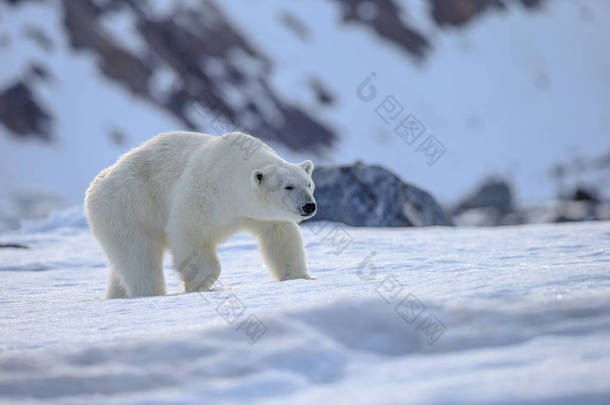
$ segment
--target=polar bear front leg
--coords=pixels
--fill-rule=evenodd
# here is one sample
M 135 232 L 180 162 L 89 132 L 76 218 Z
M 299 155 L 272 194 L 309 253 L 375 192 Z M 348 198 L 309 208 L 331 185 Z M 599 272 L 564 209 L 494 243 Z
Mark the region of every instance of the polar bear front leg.
M 209 290 L 220 275 L 221 269 L 220 263 L 217 256 L 215 246 L 208 244 L 188 250 L 178 249 L 172 249 L 175 270 L 179 273 L 182 280 L 185 292 Z
M 307 274 L 307 270 L 306 257 L 301 232 L 298 224 L 287 222 L 268 222 L 258 221 L 250 225 L 250 230 L 258 240 L 263 259 L 269 268 L 273 277 L 281 281 L 293 279 L 315 279 Z

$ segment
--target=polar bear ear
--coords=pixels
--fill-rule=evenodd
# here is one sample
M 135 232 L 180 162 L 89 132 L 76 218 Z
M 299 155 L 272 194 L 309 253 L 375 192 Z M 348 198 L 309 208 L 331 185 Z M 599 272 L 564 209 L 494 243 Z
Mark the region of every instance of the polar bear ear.
M 311 174 L 313 170 L 313 165 L 312 161 L 308 160 L 307 160 L 297 165 L 302 168 L 303 168 L 308 175 L 312 175 Z
M 253 170 L 251 176 L 253 184 L 260 185 L 263 183 L 265 177 L 262 170 L 255 169 L 257 170 Z

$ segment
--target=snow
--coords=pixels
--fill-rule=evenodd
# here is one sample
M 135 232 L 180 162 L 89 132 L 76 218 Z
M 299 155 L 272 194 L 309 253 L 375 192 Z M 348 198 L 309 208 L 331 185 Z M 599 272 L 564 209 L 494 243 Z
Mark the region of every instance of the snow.
M 579 156 L 586 159 L 608 150 L 610 92 L 608 76 L 610 53 L 602 51 L 610 34 L 610 3 L 581 0 L 559 0 L 547 3 L 542 11 L 528 12 L 514 3 L 504 12 L 491 12 L 460 29 L 440 28 L 431 22 L 428 0 L 402 1 L 402 19 L 423 32 L 434 44 L 425 62 L 416 62 L 399 47 L 378 37 L 372 29 L 359 24 L 341 24 L 341 4 L 320 0 L 292 3 L 288 9 L 283 1 L 268 0 L 263 7 L 254 3 L 229 0 L 216 3 L 257 51 L 270 61 L 269 83 L 280 98 L 306 109 L 316 118 L 339 133 L 341 140 L 334 148 L 319 156 L 291 152 L 280 145 L 272 145 L 291 161 L 314 160 L 315 164 L 364 162 L 382 164 L 410 182 L 428 189 L 442 204 L 450 205 L 488 174 L 504 175 L 514 182 L 520 203 L 542 203 L 556 196 L 555 185 L 549 175 L 550 166 Z M 88 183 L 97 173 L 114 162 L 119 155 L 158 133 L 183 128 L 183 124 L 163 110 L 134 96 L 124 87 L 102 76 L 93 53 L 73 50 L 68 43 L 59 2 L 43 3 L 0 4 L 0 13 L 5 17 L 0 32 L 9 45 L 2 49 L 1 87 L 18 79 L 33 61 L 50 71 L 51 81 L 35 83 L 33 91 L 42 104 L 54 117 L 56 143 L 50 146 L 34 142 L 18 142 L 0 125 L 0 149 L 4 152 L 0 168 L 5 174 L 0 193 L 9 194 L 23 187 L 52 191 L 72 205 L 81 202 Z M 398 120 L 411 113 L 448 149 L 444 156 L 432 167 L 416 145 L 406 145 L 394 131 L 396 122 L 387 125 L 375 111 L 380 102 L 392 94 L 405 110 Z M 104 29 L 126 49 L 141 50 L 143 46 L 130 16 L 111 12 L 102 21 Z M 356 97 L 356 88 L 372 72 L 376 72 L 377 99 L 367 104 Z M 153 95 L 166 94 L 176 73 L 163 66 L 150 84 Z M 42 49 L 22 32 L 28 25 L 42 30 L 54 43 L 52 52 Z M 319 105 L 309 83 L 316 78 L 337 98 L 333 106 Z M 294 34 L 279 19 L 288 12 L 311 32 L 305 39 Z M 160 19 L 181 4 L 168 1 L 148 4 Z M 261 67 L 239 55 L 230 56 L 237 63 L 248 65 L 252 75 L 262 75 Z M 128 135 L 123 145 L 114 145 L 107 134 L 115 128 Z M 601 187 L 605 197 L 610 196 L 610 183 L 600 175 L 591 182 Z M 234 88 L 223 89 L 231 102 L 240 103 Z M 259 101 L 265 114 L 274 115 L 264 99 Z M 374 11 L 367 2 L 360 11 L 370 14 Z M 258 118 L 243 116 L 240 123 Z M 241 90 L 258 93 L 256 87 Z
M 272 86 L 283 98 L 307 109 L 339 132 L 342 141 L 326 156 L 315 157 L 318 163 L 351 163 L 356 160 L 382 164 L 414 184 L 422 185 L 443 203 L 453 203 L 488 174 L 507 176 L 514 184 L 519 202 L 529 204 L 540 203 L 554 197 L 557 190 L 548 173 L 552 164 L 579 156 L 590 158 L 608 149 L 610 91 L 607 68 L 610 64 L 610 53 L 601 51 L 609 34 L 610 3 L 581 0 L 560 0 L 546 3 L 542 11 L 528 12 L 514 3 L 505 12 L 489 12 L 462 29 L 441 28 L 431 23 L 428 0 L 401 1 L 402 18 L 432 39 L 432 50 L 424 62 L 416 62 L 397 46 L 379 38 L 370 27 L 341 23 L 341 3 L 318 0 L 291 4 L 289 10 L 313 33 L 305 42 L 277 21 L 287 8 L 282 0 L 268 0 L 265 7 L 236 0 L 229 0 L 218 3 L 245 36 L 273 62 Z M 416 147 L 405 144 L 394 131 L 397 124 L 410 112 L 426 127 L 426 133 L 436 136 L 448 150 L 432 168 Z M 320 110 L 311 94 L 305 78 L 317 77 L 339 98 L 337 106 Z M 387 125 L 375 111 L 386 96 L 394 96 L 405 111 Z M 366 104 L 356 97 L 356 87 L 373 72 L 377 73 L 374 83 L 378 92 L 375 100 Z M 608 185 L 595 182 L 605 194 L 610 195 Z M 591 17 L 583 18 L 583 8 Z M 290 150 L 281 152 L 290 157 Z
M 11 16 L 3 20 L 2 30 L 8 32 L 15 47 L 22 43 L 27 46 L 19 49 L 18 57 L 3 58 L 3 68 L 0 72 L 0 84 L 15 79 L 16 72 L 25 71 L 24 67 L 36 60 L 48 69 L 51 79 L 47 82 L 37 82 L 33 87 L 34 92 L 41 101 L 43 106 L 54 118 L 55 142 L 51 145 L 34 142 L 16 142 L 5 127 L 0 124 L 0 148 L 3 157 L 0 161 L 0 168 L 4 173 L 0 196 L 6 198 L 24 188 L 35 189 L 54 194 L 70 204 L 80 203 L 91 180 L 104 168 L 113 164 L 120 155 L 158 133 L 179 129 L 184 127 L 165 111 L 132 95 L 127 89 L 102 75 L 93 54 L 89 52 L 74 52 L 67 42 L 62 20 L 62 10 L 54 4 L 25 4 L 17 6 L 0 5 L 0 13 Z M 18 41 L 20 27 L 29 24 L 41 28 L 54 42 L 54 51 L 49 53 L 28 41 Z M 113 127 L 129 135 L 124 145 L 120 147 L 113 143 L 108 134 Z
M 18 243 L 30 249 L 0 248 L 0 403 L 263 403 L 540 403 L 610 403 L 610 229 L 608 222 L 490 228 L 357 229 L 331 223 L 302 226 L 311 270 L 317 281 L 271 281 L 251 236 L 238 234 L 219 250 L 224 271 L 212 292 L 182 294 L 168 256 L 164 264 L 169 295 L 125 300 L 103 300 L 107 273 L 102 252 L 89 232 L 80 206 L 39 221 L 26 221 L 18 232 L 0 233 L 0 243 Z M 289 11 L 310 30 L 304 40 L 277 22 L 287 6 L 274 0 L 261 5 L 230 0 L 216 3 L 272 65 L 270 86 L 283 98 L 306 109 L 341 133 L 341 142 L 324 156 L 312 157 L 316 163 L 350 163 L 355 159 L 384 164 L 412 183 L 423 185 L 444 202 L 457 198 L 489 171 L 507 175 L 515 182 L 521 200 L 547 200 L 554 192 L 545 171 L 556 162 L 607 150 L 610 54 L 601 51 L 609 32 L 610 6 L 605 2 L 554 1 L 540 13 L 527 13 L 514 6 L 504 14 L 490 13 L 463 30 L 441 29 L 429 21 L 427 1 L 404 2 L 404 18 L 434 40 L 430 58 L 420 65 L 362 25 L 340 25 L 340 4 L 321 0 L 292 3 Z M 122 153 L 157 133 L 180 128 L 180 122 L 101 74 L 94 55 L 69 48 L 58 4 L 23 3 L 13 7 L 0 3 L 1 36 L 8 38 L 2 57 L 1 87 L 16 81 L 33 61 L 49 70 L 51 80 L 31 82 L 35 94 L 54 117 L 55 144 L 17 141 L 0 126 L 2 194 L 14 194 L 13 199 L 0 199 L 0 229 L 15 228 L 21 218 L 36 218 L 67 203 L 79 203 L 90 180 Z M 376 113 L 377 105 L 391 94 L 447 147 L 447 153 L 432 167 L 414 146 L 406 145 Z M 111 14 L 101 23 L 127 50 L 143 49 L 129 15 Z M 325 109 L 317 105 L 309 84 L 315 77 L 337 97 L 337 104 Z M 356 97 L 356 87 L 374 71 L 378 98 L 367 104 Z M 156 73 L 150 91 L 160 96 L 176 78 L 166 65 Z M 23 34 L 25 26 L 35 26 L 53 40 L 53 52 L 41 48 Z M 234 63 L 247 64 L 252 75 L 268 74 L 245 54 L 231 53 Z M 160 18 L 176 6 L 175 2 L 160 1 L 149 4 Z M 129 135 L 124 145 L 114 145 L 106 133 L 113 127 Z M 297 162 L 313 156 L 296 154 L 274 145 L 281 155 Z M 225 87 L 226 94 L 236 105 L 241 101 L 235 88 Z M 210 120 L 210 112 L 192 111 L 198 120 Z M 371 17 L 376 10 L 367 3 L 359 11 Z M 593 17 L 583 21 L 584 5 Z
M 330 223 L 302 226 L 312 274 L 318 279 L 277 282 L 270 279 L 251 236 L 240 234 L 219 249 L 224 271 L 213 292 L 182 294 L 167 256 L 165 266 L 168 296 L 120 300 L 103 300 L 106 272 L 103 255 L 88 230 L 80 207 L 60 213 L 45 222 L 31 222 L 18 232 L 0 234 L 0 243 L 20 243 L 31 249 L 0 249 L 0 402 L 9 403 L 244 403 L 399 403 L 607 403 L 610 399 L 610 284 L 610 229 L 607 222 L 489 228 L 356 229 Z
M 103 14 L 99 21 L 101 28 L 105 35 L 110 35 L 114 43 L 118 44 L 123 48 L 129 51 L 134 55 L 142 55 L 148 47 L 144 40 L 140 37 L 137 28 L 137 20 L 135 15 L 129 13 L 121 12 L 121 8 L 115 11 Z

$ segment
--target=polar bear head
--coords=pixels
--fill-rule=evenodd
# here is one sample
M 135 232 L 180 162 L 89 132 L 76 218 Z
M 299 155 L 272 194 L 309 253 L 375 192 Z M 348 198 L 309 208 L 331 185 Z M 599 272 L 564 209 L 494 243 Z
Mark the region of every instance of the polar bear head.
M 299 222 L 315 215 L 317 208 L 313 194 L 314 190 L 314 184 L 311 176 L 313 169 L 313 163 L 308 160 L 296 165 L 285 162 L 271 164 L 260 169 L 253 170 L 251 176 L 251 183 L 258 198 L 264 201 L 263 208 L 265 212 L 260 212 L 259 219 L 274 221 L 290 221 Z

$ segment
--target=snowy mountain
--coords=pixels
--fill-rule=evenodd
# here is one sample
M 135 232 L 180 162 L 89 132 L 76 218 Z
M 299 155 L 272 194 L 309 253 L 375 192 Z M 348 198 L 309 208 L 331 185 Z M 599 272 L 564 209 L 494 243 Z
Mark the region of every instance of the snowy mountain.
M 81 213 L 75 210 L 52 218 L 46 223 L 31 223 L 23 232 L 5 235 L 0 242 L 11 240 L 30 249 L 0 249 L 0 403 L 63 404 L 91 403 L 151 404 L 218 403 L 305 404 L 316 403 L 362 404 L 429 403 L 584 403 L 601 404 L 610 402 L 610 278 L 608 272 L 610 235 L 606 222 L 493 228 L 420 228 L 396 229 L 352 228 L 330 223 L 315 223 L 302 227 L 312 274 L 319 279 L 272 282 L 251 236 L 238 235 L 218 251 L 224 270 L 212 292 L 180 294 L 178 282 L 167 259 L 164 269 L 170 295 L 135 299 L 103 300 L 107 272 L 102 253 L 93 239 Z M 331 236 L 340 231 L 347 237 Z
M 2 195 L 52 193 L 66 204 L 79 203 L 91 178 L 127 150 L 158 133 L 172 129 L 196 128 L 213 134 L 240 128 L 264 139 L 290 160 L 312 159 L 318 164 L 363 162 L 384 165 L 405 180 L 428 190 L 443 203 L 451 204 L 489 173 L 507 176 L 516 188 L 518 202 L 545 201 L 558 192 L 549 172 L 553 165 L 578 157 L 588 159 L 610 149 L 609 53 L 602 51 L 609 34 L 610 6 L 607 2 L 486 0 L 346 1 L 321 0 L 296 2 L 187 1 L 141 2 L 104 0 L 62 1 L 26 1 L 0 3 L 0 168 L 3 172 Z M 602 191 L 607 199 L 607 180 Z

